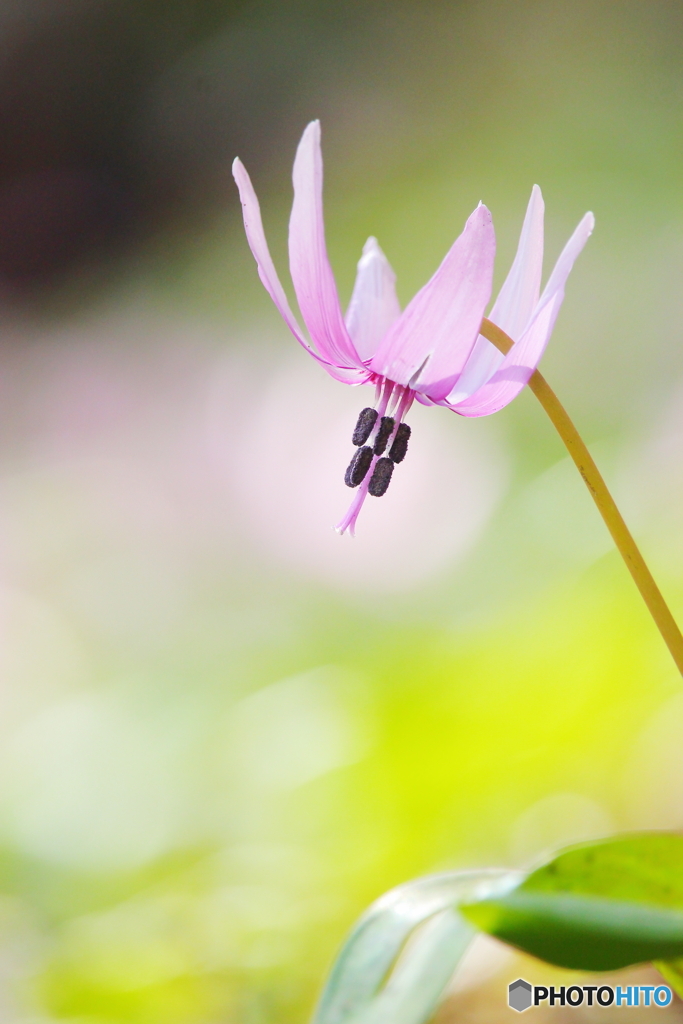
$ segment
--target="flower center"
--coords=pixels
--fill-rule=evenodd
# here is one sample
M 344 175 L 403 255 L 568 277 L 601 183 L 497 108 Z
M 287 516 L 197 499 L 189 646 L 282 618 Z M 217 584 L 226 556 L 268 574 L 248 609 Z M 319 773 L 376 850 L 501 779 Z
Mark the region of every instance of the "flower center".
M 335 529 L 342 534 L 348 530 L 353 536 L 356 521 L 366 496 L 380 497 L 386 493 L 396 464 L 402 462 L 406 455 L 411 428 L 402 421 L 409 410 L 415 396 L 412 390 L 385 379 L 378 379 L 375 408 L 366 407 L 360 413 L 351 439 L 357 449 L 345 473 L 345 483 L 352 488 L 360 488 L 347 513 Z
M 372 467 L 372 473 L 368 486 L 368 493 L 372 496 L 378 497 L 386 493 L 392 476 L 394 465 L 401 462 L 405 457 L 412 429 L 405 423 L 397 423 L 392 416 L 379 416 L 376 410 L 368 407 L 362 410 L 353 433 L 352 440 L 357 449 L 345 473 L 345 484 L 353 488 L 361 484 Z M 390 440 L 391 444 L 387 457 L 383 457 Z M 365 444 L 368 440 L 372 440 L 372 445 Z

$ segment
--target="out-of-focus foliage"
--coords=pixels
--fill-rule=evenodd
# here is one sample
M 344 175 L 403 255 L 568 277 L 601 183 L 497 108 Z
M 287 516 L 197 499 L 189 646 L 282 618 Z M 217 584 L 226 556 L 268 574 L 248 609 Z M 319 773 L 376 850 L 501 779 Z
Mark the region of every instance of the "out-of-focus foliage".
M 314 1017 L 314 1024 L 423 1024 L 432 1017 L 453 974 L 477 935 L 472 925 L 538 958 L 542 963 L 600 972 L 622 968 L 664 957 L 675 958 L 683 951 L 683 916 L 681 912 L 681 865 L 683 857 L 683 834 L 656 832 L 612 837 L 561 850 L 532 872 L 483 870 L 446 872 L 405 883 L 380 897 L 359 919 L 334 963 Z M 680 993 L 680 968 L 675 960 L 657 964 Z M 511 988 L 526 984 L 530 998 L 531 985 L 518 978 Z M 509 1003 L 516 1011 L 528 1010 L 529 1006 Z M 667 991 L 664 1002 L 671 1003 L 671 991 Z
M 492 209 L 499 242 L 498 282 L 509 266 L 531 185 L 537 180 L 546 196 L 548 263 L 586 209 L 596 212 L 597 229 L 577 267 L 543 368 L 589 441 L 679 619 L 683 618 L 683 400 L 679 310 L 683 267 L 681 12 L 671 3 L 458 2 L 173 4 L 134 5 L 68 4 L 73 19 L 120 17 L 140 63 L 72 45 L 74 76 L 60 93 L 47 73 L 63 22 L 46 5 L 15 4 L 26 38 L 39 31 L 43 48 L 1 50 L 0 82 L 15 52 L 41 103 L 54 95 L 59 128 L 89 108 L 77 131 L 38 131 L 22 92 L 16 104 L 35 168 L 58 151 L 71 167 L 74 137 L 124 163 L 140 205 L 123 251 L 106 231 L 86 246 L 68 226 L 59 228 L 61 285 L 4 294 L 0 359 L 0 729 L 1 1020 L 125 1024 L 304 1021 L 348 927 L 376 896 L 406 879 L 449 868 L 527 865 L 550 847 L 625 830 L 683 826 L 683 698 L 675 671 L 575 472 L 529 394 L 488 421 L 466 422 L 439 409 L 415 409 L 410 453 L 386 497 L 365 509 L 355 543 L 331 532 L 350 496 L 343 484 L 353 424 L 366 396 L 330 381 L 286 334 L 263 291 L 243 235 L 228 159 L 239 152 L 258 187 L 273 253 L 284 275 L 292 154 L 306 120 L 322 117 L 328 243 L 344 301 L 366 236 L 375 234 L 397 270 L 402 302 L 429 276 L 480 198 Z M 490 945 L 464 969 L 443 1012 L 492 1022 L 506 1014 L 506 982 L 519 974 L 543 984 L 549 969 L 531 961 L 510 962 Z M 100 76 L 125 85 L 115 134 L 106 128 Z M 675 1007 L 657 1011 L 659 1021 L 681 1017 Z M 25 203 L 40 226 L 47 208 Z
M 372 1024 L 394 1021 L 398 1024 L 421 1024 L 432 1015 L 457 965 L 474 938 L 475 932 L 471 925 L 458 911 L 459 903 L 486 898 L 517 880 L 515 873 L 486 870 L 443 873 L 406 883 L 385 894 L 366 911 L 352 930 L 333 967 L 313 1018 L 316 1024 L 341 1024 L 357 1020 Z

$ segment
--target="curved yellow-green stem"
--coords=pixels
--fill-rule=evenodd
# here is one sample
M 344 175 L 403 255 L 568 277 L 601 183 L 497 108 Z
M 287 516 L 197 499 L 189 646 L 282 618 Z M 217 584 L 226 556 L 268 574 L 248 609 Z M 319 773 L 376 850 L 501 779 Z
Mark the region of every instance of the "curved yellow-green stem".
M 586 446 L 564 408 L 540 372 L 536 370 L 527 384 L 536 396 L 558 432 L 594 500 L 596 505 L 664 640 L 679 670 L 683 676 L 683 637 L 631 534 Z M 479 332 L 502 352 L 507 353 L 514 343 L 510 337 L 488 319 L 484 318 Z

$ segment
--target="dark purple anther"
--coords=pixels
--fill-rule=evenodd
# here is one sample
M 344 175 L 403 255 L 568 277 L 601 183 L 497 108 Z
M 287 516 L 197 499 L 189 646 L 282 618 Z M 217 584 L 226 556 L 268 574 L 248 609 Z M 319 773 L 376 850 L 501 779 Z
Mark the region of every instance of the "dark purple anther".
M 359 447 L 352 459 L 346 471 L 344 480 L 347 486 L 352 487 L 357 487 L 364 479 L 370 467 L 373 456 L 372 449 L 368 446 L 363 447 Z
M 404 423 L 400 423 L 398 427 L 392 444 L 389 453 L 389 457 L 394 463 L 398 463 L 402 462 L 406 455 L 409 439 L 411 435 L 411 427 Z
M 361 446 L 366 443 L 377 421 L 378 415 L 377 411 L 373 408 L 367 407 L 360 412 L 352 437 L 352 443 L 357 446 Z
M 384 457 L 378 460 L 376 464 L 368 486 L 368 493 L 372 496 L 379 497 L 385 494 L 390 482 L 393 472 L 394 464 L 390 458 Z
M 379 429 L 376 436 L 373 449 L 375 455 L 383 455 L 394 428 L 395 420 L 391 417 L 383 416 L 380 423 Z

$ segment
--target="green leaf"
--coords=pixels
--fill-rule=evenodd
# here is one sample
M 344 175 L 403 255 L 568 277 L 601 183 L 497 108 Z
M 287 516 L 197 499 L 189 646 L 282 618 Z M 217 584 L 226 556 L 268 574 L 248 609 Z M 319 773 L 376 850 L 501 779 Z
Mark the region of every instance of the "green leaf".
M 409 942 L 384 986 L 371 1002 L 353 1019 L 353 1024 L 421 1024 L 431 1018 L 456 967 L 477 932 L 458 912 L 447 909 L 430 918 Z
M 386 893 L 364 914 L 350 934 L 333 968 L 314 1017 L 315 1024 L 423 1024 L 432 1014 L 454 970 L 474 935 L 474 928 L 455 910 L 460 902 L 514 884 L 517 875 L 498 871 L 470 871 L 431 876 L 408 883 Z
M 576 847 L 559 854 L 506 893 L 461 905 L 461 912 L 478 927 L 504 941 L 553 964 L 576 969 L 611 970 L 639 962 L 683 958 L 683 834 L 653 833 L 613 838 Z

